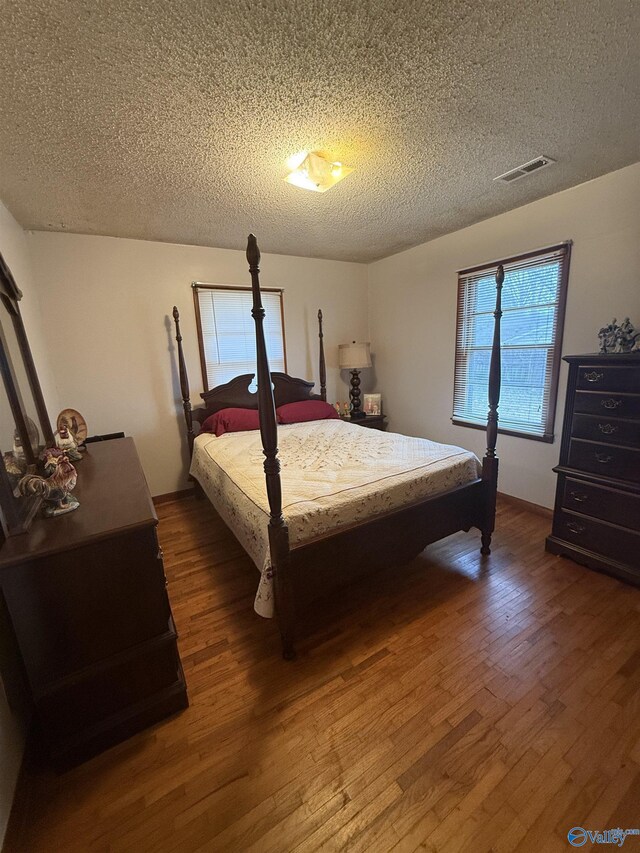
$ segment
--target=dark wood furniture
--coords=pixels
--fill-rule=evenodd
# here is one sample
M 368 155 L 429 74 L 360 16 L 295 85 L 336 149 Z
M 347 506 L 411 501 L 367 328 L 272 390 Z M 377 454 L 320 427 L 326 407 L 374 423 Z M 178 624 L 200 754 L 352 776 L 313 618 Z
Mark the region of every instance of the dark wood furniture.
M 500 385 L 500 341 L 501 293 L 504 277 L 502 266 L 496 272 L 496 300 L 488 393 L 487 450 L 483 460 L 481 477 L 467 484 L 294 548 L 290 547 L 288 529 L 282 513 L 282 499 L 277 440 L 276 406 L 286 402 L 319 398 L 311 393 L 314 384 L 279 373 L 270 373 L 263 326 L 264 316 L 259 279 L 260 254 L 255 236 L 248 237 L 247 256 L 252 283 L 253 304 L 252 313 L 256 326 L 258 394 L 249 394 L 248 387 L 254 375 L 242 376 L 202 394 L 205 406 L 192 412 L 177 307 L 173 308 L 188 444 L 192 450 L 194 437 L 193 421 L 201 423 L 212 413 L 228 406 L 258 409 L 270 516 L 268 529 L 276 614 L 285 659 L 295 658 L 294 641 L 296 629 L 296 601 L 324 593 L 331 586 L 340 586 L 358 576 L 380 568 L 409 562 L 429 544 L 453 533 L 475 527 L 481 530 L 482 555 L 488 555 L 495 519 L 498 467 L 496 447 Z M 320 381 L 325 377 L 324 352 L 320 347 Z M 320 339 L 322 345 L 322 317 L 319 311 Z M 323 386 L 320 399 L 326 399 L 326 390 Z
M 366 417 L 353 419 L 349 416 L 340 417 L 343 421 L 368 428 L 385 431 L 387 427 L 386 417 L 383 415 L 366 415 Z
M 24 691 L 35 713 L 36 734 L 45 751 L 58 767 L 72 764 L 187 706 L 186 688 L 176 643 L 177 636 L 167 595 L 162 556 L 156 534 L 157 518 L 132 438 L 91 444 L 78 466 L 79 474 L 75 492 L 81 504 L 77 511 L 57 518 L 36 518 L 27 534 L 9 539 L 0 550 L 0 597 L 24 681 Z
M 0 253 L 0 374 L 2 381 L 0 388 L 0 408 L 11 413 L 10 420 L 3 419 L 0 431 L 0 546 L 5 537 L 23 533 L 30 525 L 40 505 L 41 497 L 36 495 L 21 496 L 16 487 L 23 474 L 34 472 L 39 464 L 39 455 L 44 446 L 53 446 L 54 438 L 19 306 L 22 295 L 6 263 Z
M 569 356 L 564 359 L 570 364 L 564 423 L 559 465 L 555 468 L 558 478 L 552 534 L 546 540 L 547 551 L 571 557 L 580 563 L 640 585 L 640 352 L 626 354 L 586 355 Z

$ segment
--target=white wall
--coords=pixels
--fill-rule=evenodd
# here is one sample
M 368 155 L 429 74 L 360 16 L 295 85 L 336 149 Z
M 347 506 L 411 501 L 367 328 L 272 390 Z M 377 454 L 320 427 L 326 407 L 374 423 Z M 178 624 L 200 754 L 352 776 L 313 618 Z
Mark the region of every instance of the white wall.
M 31 348 L 39 375 L 47 405 L 57 406 L 56 388 L 43 340 L 40 310 L 34 287 L 26 237 L 22 229 L 0 202 L 0 250 L 24 296 L 20 305 Z M 0 847 L 5 833 L 11 807 L 14 789 L 22 757 L 23 747 L 23 734 L 21 725 L 8 708 L 3 688 L 0 683 Z
M 222 284 L 249 285 L 250 281 L 244 252 L 104 237 L 38 232 L 27 235 L 46 326 L 48 352 L 56 373 L 61 407 L 75 407 L 86 417 L 91 434 L 123 430 L 134 437 L 153 495 L 173 492 L 186 486 L 187 455 L 171 311 L 174 304 L 179 308 L 194 407 L 201 400 L 202 382 L 197 343 L 191 282 L 195 280 Z M 264 286 L 283 287 L 288 373 L 318 381 L 317 309 L 321 306 L 324 316 L 328 400 L 346 399 L 349 393 L 337 367 L 337 344 L 367 336 L 367 270 L 366 265 L 263 254 L 261 282 Z
M 620 321 L 626 316 L 640 326 L 640 163 L 369 265 L 369 304 L 371 341 L 376 353 L 377 388 L 381 393 L 392 430 L 465 446 L 481 455 L 484 451 L 484 432 L 451 424 L 455 342 L 457 270 L 571 239 L 573 243 L 562 354 L 598 351 L 597 330 L 615 316 Z M 498 440 L 501 491 L 548 507 L 552 506 L 556 479 L 551 469 L 558 461 L 567 371 L 563 362 L 559 392 L 554 444 L 549 444 L 501 435 Z

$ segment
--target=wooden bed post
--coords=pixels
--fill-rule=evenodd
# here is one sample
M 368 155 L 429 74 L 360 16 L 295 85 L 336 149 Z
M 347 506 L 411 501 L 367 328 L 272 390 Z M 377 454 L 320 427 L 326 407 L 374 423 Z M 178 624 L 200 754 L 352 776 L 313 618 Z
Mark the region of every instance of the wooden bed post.
M 281 484 L 277 442 L 277 426 L 274 396 L 263 327 L 265 312 L 262 304 L 259 280 L 260 253 L 255 235 L 249 234 L 246 254 L 252 281 L 253 308 L 251 312 L 255 322 L 256 332 L 258 403 L 260 430 L 265 459 L 264 467 L 270 514 L 268 531 L 269 537 L 272 575 L 274 583 L 276 616 L 282 640 L 283 658 L 290 660 L 296 657 L 293 644 L 295 620 L 292 589 L 288 574 L 289 562 L 289 536 L 282 512 Z
M 183 350 L 182 341 L 182 337 L 180 329 L 180 317 L 178 309 L 175 305 L 172 312 L 176 331 L 176 340 L 178 348 L 179 373 L 184 415 L 186 424 L 188 444 L 190 457 L 192 456 L 194 439 L 190 393 L 187 370 Z
M 492 535 L 495 525 L 496 504 L 498 473 L 498 459 L 495 452 L 498 428 L 498 408 L 500 396 L 501 378 L 501 344 L 500 323 L 502 315 L 501 304 L 501 295 L 504 279 L 504 271 L 503 266 L 499 265 L 496 272 L 496 302 L 494 314 L 494 332 L 490 363 L 488 397 L 489 407 L 487 422 L 487 447 L 482 466 L 482 479 L 485 483 L 486 489 L 486 515 L 481 534 L 482 545 L 481 550 L 481 555 L 489 555 Z
M 318 313 L 319 339 L 319 366 L 320 388 L 320 395 L 322 400 L 326 402 L 326 369 L 323 339 L 323 317 L 322 310 L 319 308 Z

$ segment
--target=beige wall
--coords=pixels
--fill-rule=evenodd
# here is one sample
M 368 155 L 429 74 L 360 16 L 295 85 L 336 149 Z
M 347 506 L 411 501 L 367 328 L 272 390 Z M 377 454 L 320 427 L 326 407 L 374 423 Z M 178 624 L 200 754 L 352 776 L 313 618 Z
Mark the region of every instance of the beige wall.
M 76 408 L 86 417 L 91 434 L 123 430 L 134 437 L 153 495 L 172 492 L 186 486 L 186 451 L 171 309 L 175 303 L 181 312 L 182 330 L 194 405 L 198 403 L 202 385 L 191 287 L 192 280 L 239 285 L 250 284 L 245 252 L 112 238 L 40 232 L 27 235 L 43 312 L 47 319 L 46 333 L 49 356 L 56 372 L 61 406 Z M 317 310 L 321 306 L 324 316 L 329 400 L 346 399 L 348 391 L 337 367 L 337 345 L 367 334 L 367 269 L 365 265 L 264 254 L 261 281 L 266 286 L 283 287 L 288 365 L 289 373 L 317 381 Z
M 598 351 L 597 330 L 615 316 L 620 320 L 627 316 L 640 326 L 640 163 L 369 265 L 369 303 L 371 340 L 376 353 L 377 390 L 383 393 L 383 402 L 393 430 L 466 446 L 480 455 L 484 449 L 484 435 L 481 431 L 451 425 L 455 338 L 457 270 L 569 239 L 573 239 L 563 354 Z M 500 491 L 546 506 L 552 506 L 555 486 L 552 467 L 557 464 L 567 372 L 563 362 L 556 419 L 556 440 L 552 445 L 499 435 Z

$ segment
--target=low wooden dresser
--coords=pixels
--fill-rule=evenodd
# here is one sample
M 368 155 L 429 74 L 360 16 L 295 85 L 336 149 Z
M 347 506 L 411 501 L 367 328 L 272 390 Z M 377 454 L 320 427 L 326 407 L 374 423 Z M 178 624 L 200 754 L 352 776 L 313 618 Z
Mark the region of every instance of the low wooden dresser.
M 552 533 L 546 541 L 547 551 L 568 556 L 578 562 L 640 585 L 640 352 L 624 354 L 566 356 L 570 368 L 559 466 L 555 468 L 558 478 Z
M 79 476 L 75 493 L 81 504 L 76 511 L 57 518 L 36 518 L 28 532 L 8 539 L 0 549 L 0 601 L 24 679 L 24 689 L 34 713 L 37 742 L 59 768 L 76 763 L 188 705 L 185 682 L 176 643 L 177 635 L 169 604 L 161 552 L 156 534 L 157 518 L 132 438 L 124 438 L 90 445 L 77 466 Z

